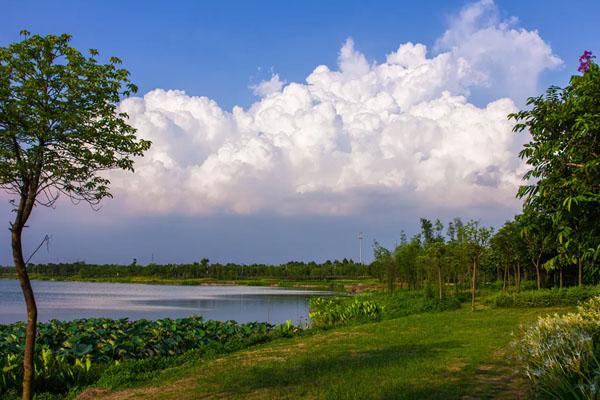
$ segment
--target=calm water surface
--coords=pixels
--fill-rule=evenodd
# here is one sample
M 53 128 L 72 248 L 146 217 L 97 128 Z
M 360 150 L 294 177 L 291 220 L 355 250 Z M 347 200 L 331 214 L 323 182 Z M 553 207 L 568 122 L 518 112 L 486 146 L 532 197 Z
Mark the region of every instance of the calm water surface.
M 207 319 L 247 322 L 257 321 L 275 323 L 280 323 L 290 319 L 295 323 L 305 323 L 308 317 L 308 300 L 311 296 L 327 294 L 329 292 L 322 292 L 246 286 L 184 286 L 75 282 L 32 281 L 38 307 L 38 317 L 40 322 L 56 319 L 65 320 L 95 317 L 142 319 L 178 318 L 193 315 L 200 315 Z M 6 324 L 25 319 L 26 311 L 20 287 L 17 280 L 0 280 L 0 324 Z

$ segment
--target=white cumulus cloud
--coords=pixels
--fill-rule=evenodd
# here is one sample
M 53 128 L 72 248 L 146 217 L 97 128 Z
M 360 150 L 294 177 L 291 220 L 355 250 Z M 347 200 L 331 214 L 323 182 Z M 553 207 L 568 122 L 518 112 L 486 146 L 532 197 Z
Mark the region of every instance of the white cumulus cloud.
M 502 20 L 497 6 L 493 0 L 482 0 L 465 6 L 456 17 L 452 18 L 448 29 L 437 42 L 435 48 L 439 51 L 449 51 L 457 57 L 461 57 L 467 60 L 477 73 L 476 79 L 488 89 L 488 93 L 498 96 L 508 96 L 522 103 L 528 97 L 538 94 L 538 76 L 546 69 L 553 69 L 563 64 L 562 60 L 552 53 L 551 47 L 542 39 L 537 31 L 530 31 L 517 27 L 518 19 L 514 17 Z
M 186 95 L 184 91 L 156 89 L 143 96 L 124 100 L 121 105 L 142 138 L 152 140 L 153 146 L 146 156 L 137 161 L 135 175 L 116 173 L 111 175 L 116 193 L 133 211 L 156 213 L 212 214 L 217 213 L 256 213 L 345 215 L 384 205 L 398 208 L 417 205 L 432 208 L 515 204 L 514 195 L 524 170 L 515 153 L 515 136 L 506 115 L 518 109 L 509 97 L 497 98 L 484 106 L 477 106 L 468 101 L 472 90 L 507 88 L 505 95 L 519 95 L 520 89 L 535 87 L 540 72 L 558 65 L 559 60 L 537 33 L 515 27 L 516 21 L 499 21 L 494 3 L 485 0 L 464 8 L 437 43 L 437 53 L 431 57 L 425 45 L 408 42 L 389 54 L 382 63 L 369 62 L 349 38 L 341 48 L 336 70 L 320 64 L 301 82 L 283 83 L 275 73 L 270 79 L 255 86 L 253 91 L 262 97 L 248 108 L 235 107 L 230 111 L 223 110 L 211 99 Z M 527 80 L 511 84 L 513 70 L 515 78 Z
M 265 97 L 273 93 L 280 92 L 283 87 L 285 82 L 281 80 L 278 74 L 273 73 L 269 80 L 262 81 L 255 85 L 250 86 L 254 94 L 261 97 Z

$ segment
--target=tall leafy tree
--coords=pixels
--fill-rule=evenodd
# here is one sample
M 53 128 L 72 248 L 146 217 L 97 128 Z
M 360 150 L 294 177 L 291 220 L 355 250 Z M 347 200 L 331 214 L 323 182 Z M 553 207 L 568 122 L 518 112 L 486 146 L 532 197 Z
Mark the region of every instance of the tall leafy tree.
M 385 279 L 387 283 L 389 292 L 393 292 L 395 290 L 398 277 L 398 269 L 396 261 L 389 250 L 382 246 L 375 240 L 373 245 L 374 257 L 374 264 L 376 264 L 378 269 L 380 269 L 385 275 Z
M 425 218 L 421 218 L 421 234 L 423 238 L 424 254 L 423 253 L 424 262 L 432 268 L 434 274 L 437 278 L 438 294 L 440 301 L 443 297 L 444 281 L 444 276 L 443 278 L 446 252 L 446 247 L 442 233 L 443 229 L 443 225 L 439 219 L 433 223 Z
M 34 361 L 37 309 L 34 295 L 23 256 L 22 239 L 23 231 L 35 206 L 53 206 L 61 194 L 74 200 L 96 205 L 104 198 L 111 197 L 108 178 L 100 172 L 115 168 L 133 171 L 133 157 L 142 155 L 150 146 L 150 142 L 136 139 L 134 128 L 127 124 L 127 115 L 118 111 L 117 106 L 122 97 L 132 94 L 138 89 L 130 82 L 128 71 L 120 67 L 120 59 L 113 57 L 104 65 L 97 60 L 98 52 L 92 49 L 87 56 L 70 46 L 71 35 L 31 35 L 24 30 L 22 40 L 0 49 L 0 187 L 11 194 L 15 221 L 10 224 L 13 259 L 27 307 L 27 323 L 24 361 L 22 398 L 28 400 L 33 396 Z
M 487 249 L 493 233 L 493 229 L 480 226 L 479 222 L 471 220 L 464 227 L 467 240 L 467 245 L 472 265 L 471 286 L 471 306 L 472 310 L 474 312 L 477 287 L 478 271 L 483 253 Z
M 404 235 L 401 239 L 399 246 L 398 245 L 394 252 L 394 257 L 398 266 L 402 278 L 409 288 L 415 289 L 420 286 L 419 277 L 418 265 L 417 261 L 422 248 L 418 236 L 414 236 L 410 241 Z
M 521 231 L 518 222 L 514 221 L 507 221 L 495 234 L 490 240 L 490 251 L 496 255 L 496 259 L 504 268 L 503 285 L 503 289 L 505 289 L 509 280 L 511 269 L 514 275 L 514 283 L 518 292 L 520 290 L 523 267 L 525 266 L 526 252 L 526 248 L 525 243 L 521 235 Z
M 532 108 L 509 115 L 517 121 L 514 127 L 515 132 L 528 131 L 531 135 L 531 141 L 525 145 L 520 154 L 530 167 L 525 177 L 530 182 L 519 189 L 518 196 L 525 199 L 525 206 L 540 212 L 547 212 L 552 219 L 554 235 L 561 248 L 557 253 L 561 264 L 577 265 L 578 271 L 578 282 L 582 286 L 584 266 L 593 267 L 600 252 L 600 160 L 600 69 L 593 59 L 591 52 L 587 51 L 581 57 L 579 70 L 582 74 L 571 77 L 569 85 L 565 88 L 551 87 L 542 96 L 530 98 L 527 103 Z M 550 264 L 558 264 L 557 259 Z
M 521 236 L 525 242 L 530 262 L 535 269 L 537 290 L 541 288 L 541 271 L 544 259 L 550 253 L 552 244 L 552 221 L 547 214 L 531 207 L 525 207 L 522 214 L 516 217 L 516 221 L 519 226 Z

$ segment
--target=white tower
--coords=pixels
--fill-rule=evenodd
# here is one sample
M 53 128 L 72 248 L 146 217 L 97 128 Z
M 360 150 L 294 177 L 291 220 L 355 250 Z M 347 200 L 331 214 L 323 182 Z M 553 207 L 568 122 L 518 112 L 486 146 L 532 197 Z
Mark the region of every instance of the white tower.
M 363 264 L 363 233 L 361 232 L 360 231 L 358 235 L 359 245 L 359 263 L 362 264 Z

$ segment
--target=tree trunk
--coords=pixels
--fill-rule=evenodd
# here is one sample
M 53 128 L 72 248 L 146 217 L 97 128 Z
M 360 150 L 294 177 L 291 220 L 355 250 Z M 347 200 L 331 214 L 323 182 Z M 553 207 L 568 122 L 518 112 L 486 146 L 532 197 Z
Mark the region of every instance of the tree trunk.
M 23 225 L 17 222 L 11 229 L 12 247 L 13 258 L 16 270 L 25 301 L 27 310 L 27 321 L 25 345 L 23 364 L 23 383 L 22 400 L 31 400 L 33 396 L 34 360 L 36 330 L 37 320 L 37 308 L 34 295 L 22 253 L 22 244 L 21 240 Z
M 518 261 L 517 263 L 516 272 L 517 270 L 516 280 L 517 292 L 520 292 L 521 286 L 521 273 L 520 264 Z
M 538 258 L 535 263 L 536 274 L 536 278 L 537 288 L 539 291 L 541 288 L 541 279 L 539 265 L 540 260 Z
M 561 266 L 559 269 L 559 288 L 562 289 L 563 287 L 563 270 Z
M 439 299 L 441 302 L 443 295 L 443 288 L 442 275 L 442 271 L 441 267 L 438 266 L 438 281 L 439 295 Z
M 475 298 L 476 282 L 477 264 L 476 259 L 474 259 L 473 264 L 472 284 L 472 302 L 471 307 L 473 312 L 474 311 L 475 303 Z
M 579 259 L 578 257 L 578 284 L 580 287 L 583 286 L 583 264 L 581 256 Z

